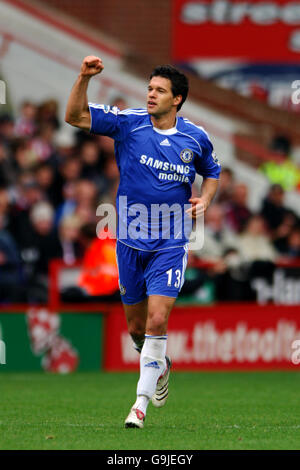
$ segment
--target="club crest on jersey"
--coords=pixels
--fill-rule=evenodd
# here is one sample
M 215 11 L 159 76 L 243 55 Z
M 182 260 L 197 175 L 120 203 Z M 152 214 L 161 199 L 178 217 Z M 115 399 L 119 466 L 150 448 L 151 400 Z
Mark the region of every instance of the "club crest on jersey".
M 125 295 L 126 293 L 126 288 L 120 283 L 119 282 L 120 293 L 121 295 Z
M 181 160 L 185 163 L 190 163 L 192 161 L 193 157 L 193 151 L 189 149 L 185 149 L 181 151 L 180 156 Z

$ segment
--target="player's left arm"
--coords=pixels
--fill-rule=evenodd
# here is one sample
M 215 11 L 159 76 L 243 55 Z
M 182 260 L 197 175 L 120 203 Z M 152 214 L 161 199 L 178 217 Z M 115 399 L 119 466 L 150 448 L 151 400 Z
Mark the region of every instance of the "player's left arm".
M 199 138 L 199 142 L 201 146 L 202 154 L 198 155 L 195 161 L 195 166 L 197 173 L 203 177 L 200 196 L 189 200 L 192 206 L 187 212 L 193 219 L 203 215 L 213 199 L 216 193 L 218 186 L 218 180 L 221 169 L 220 164 L 213 149 L 213 146 L 207 133 L 202 128 Z
M 204 214 L 204 213 L 210 204 L 214 197 L 216 193 L 218 186 L 219 179 L 209 178 L 204 178 L 202 184 L 201 189 L 201 193 L 200 197 L 195 197 L 188 200 L 193 206 L 186 212 L 194 219 Z

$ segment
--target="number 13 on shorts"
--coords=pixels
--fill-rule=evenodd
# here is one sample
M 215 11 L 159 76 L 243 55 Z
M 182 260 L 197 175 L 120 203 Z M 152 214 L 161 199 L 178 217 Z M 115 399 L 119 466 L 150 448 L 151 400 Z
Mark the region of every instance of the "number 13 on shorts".
M 180 288 L 181 284 L 181 277 L 182 275 L 181 270 L 178 269 L 174 271 L 175 278 L 174 287 L 176 288 Z M 168 277 L 167 282 L 167 286 L 172 286 L 172 283 L 174 279 L 173 273 L 173 269 L 172 268 L 167 271 L 166 272 L 166 273 Z

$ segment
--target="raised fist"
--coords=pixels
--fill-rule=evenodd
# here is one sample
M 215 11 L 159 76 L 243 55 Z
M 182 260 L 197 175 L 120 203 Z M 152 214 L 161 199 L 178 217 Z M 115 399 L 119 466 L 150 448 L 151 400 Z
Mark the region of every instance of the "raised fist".
M 84 58 L 84 59 L 81 66 L 81 75 L 86 76 L 90 76 L 90 77 L 95 75 L 101 73 L 104 68 L 103 64 L 101 59 L 95 56 L 88 56 Z

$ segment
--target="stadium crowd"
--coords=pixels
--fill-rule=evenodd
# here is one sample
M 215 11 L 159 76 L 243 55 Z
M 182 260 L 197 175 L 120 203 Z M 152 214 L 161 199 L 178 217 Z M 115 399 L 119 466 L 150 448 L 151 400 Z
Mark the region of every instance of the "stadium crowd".
M 48 267 L 51 259 L 61 259 L 69 266 L 78 261 L 82 262 L 83 270 L 77 286 L 65 293 L 65 300 L 82 300 L 99 298 L 118 299 L 118 279 L 114 250 L 114 241 L 99 240 L 96 235 L 96 226 L 99 219 L 96 214 L 97 207 L 102 201 L 114 204 L 119 178 L 118 170 L 114 156 L 114 147 L 112 139 L 102 136 L 94 136 L 81 131 L 75 132 L 74 141 L 64 141 L 61 137 L 57 103 L 52 99 L 38 105 L 28 101 L 24 102 L 17 117 L 6 114 L 0 116 L 0 303 L 21 302 L 42 303 L 47 301 L 49 282 Z M 205 243 L 203 249 L 191 252 L 189 265 L 198 267 L 199 276 L 194 283 L 187 282 L 182 291 L 183 295 L 192 292 L 209 278 L 215 285 L 217 298 L 223 300 L 238 300 L 251 298 L 249 291 L 249 279 L 256 273 L 264 273 L 279 260 L 290 260 L 300 257 L 300 223 L 295 213 L 285 207 L 284 201 L 285 191 L 279 184 L 271 185 L 258 213 L 253 213 L 248 206 L 248 187 L 237 180 L 231 168 L 223 168 L 218 193 L 205 218 Z M 124 110 L 127 103 L 118 96 L 112 104 Z M 208 260 L 210 268 L 204 271 L 200 266 L 199 260 Z

